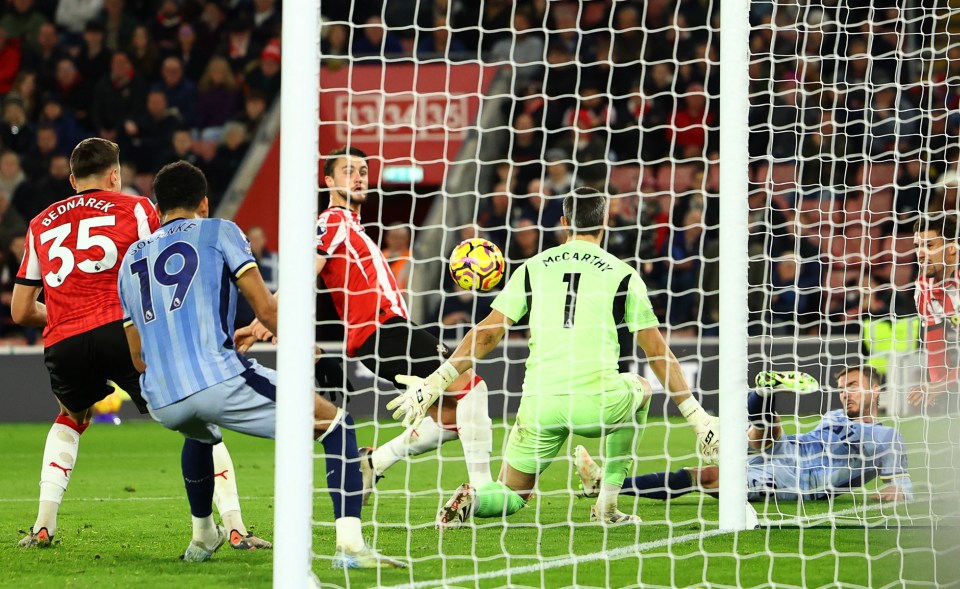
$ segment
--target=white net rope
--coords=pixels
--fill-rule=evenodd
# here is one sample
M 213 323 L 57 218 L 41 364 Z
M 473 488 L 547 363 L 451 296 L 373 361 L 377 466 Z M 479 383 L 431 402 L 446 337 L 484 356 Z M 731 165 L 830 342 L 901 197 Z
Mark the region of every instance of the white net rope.
M 598 458 L 600 441 L 570 436 L 542 477 L 531 502 L 516 515 L 473 520 L 467 529 L 436 533 L 433 516 L 467 475 L 458 441 L 394 463 L 364 510 L 365 532 L 381 551 L 414 563 L 406 573 L 377 573 L 362 584 L 594 586 L 831 586 L 871 586 L 887 572 L 868 558 L 869 525 L 933 525 L 951 513 L 941 504 L 956 491 L 956 426 L 936 411 L 909 409 L 905 395 L 926 373 L 913 291 L 917 275 L 913 223 L 927 208 L 957 210 L 959 53 L 952 32 L 958 26 L 947 7 L 800 2 L 753 2 L 751 10 L 750 93 L 750 378 L 762 370 L 805 370 L 821 381 L 823 393 L 781 397 L 776 407 L 789 433 L 814 429 L 826 412 L 843 408 L 832 377 L 843 366 L 869 362 L 887 375 L 883 410 L 904 435 L 916 501 L 904 508 L 869 500 L 877 481 L 822 500 L 771 499 L 755 504 L 765 529 L 745 552 L 717 538 L 718 501 L 697 491 L 666 502 L 621 495 L 620 509 L 644 517 L 643 526 L 607 530 L 589 522 L 591 499 L 579 499 L 573 447 L 582 443 Z M 480 295 L 458 289 L 446 274 L 447 256 L 462 239 L 479 236 L 498 244 L 507 259 L 507 276 L 540 251 L 563 242 L 561 197 L 580 185 L 611 194 L 604 248 L 639 272 L 664 332 L 692 388 L 710 413 L 717 410 L 719 295 L 724 280 L 720 256 L 719 4 L 708 2 L 448 2 L 323 4 L 322 86 L 335 108 L 321 100 L 321 153 L 348 143 L 368 151 L 376 177 L 361 216 L 367 232 L 382 247 L 418 326 L 453 348 L 472 325 L 486 316 L 499 289 Z M 628 477 L 698 467 L 694 437 L 629 337 L 621 340 L 621 371 L 639 372 L 655 384 L 652 408 Z M 526 322 L 519 323 L 498 350 L 476 366 L 490 388 L 494 479 L 515 420 L 528 350 Z M 361 445 L 381 446 L 404 432 L 382 407 L 394 394 L 390 382 L 376 381 L 359 356 L 348 364 Z M 334 529 L 321 476 L 317 478 L 317 571 L 325 569 Z M 317 338 L 336 341 L 341 324 L 322 294 L 343 285 L 321 287 Z M 859 581 L 841 573 L 847 556 L 861 560 Z M 900 532 L 885 539 L 881 552 L 899 544 Z M 353 584 L 357 578 L 330 577 L 331 585 Z M 758 559 L 749 575 L 738 567 Z M 784 540 L 782 528 L 801 528 Z M 774 566 L 793 571 L 779 578 Z

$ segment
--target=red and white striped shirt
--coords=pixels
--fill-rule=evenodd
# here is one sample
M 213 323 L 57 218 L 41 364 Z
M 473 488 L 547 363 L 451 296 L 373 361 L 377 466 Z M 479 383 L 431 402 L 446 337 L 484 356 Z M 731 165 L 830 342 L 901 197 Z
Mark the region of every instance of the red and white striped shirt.
M 948 379 L 955 382 L 958 376 L 957 356 L 958 328 L 960 324 L 960 281 L 955 276 L 939 283 L 920 275 L 915 286 L 915 300 L 918 311 L 923 322 L 923 340 L 927 356 L 928 372 L 931 382 L 940 382 Z
M 317 222 L 317 252 L 327 258 L 321 274 L 339 315 L 346 324 L 347 332 L 346 348 L 348 356 L 353 356 L 358 348 L 372 335 L 381 324 L 394 317 L 408 318 L 408 311 L 400 289 L 386 259 L 377 245 L 365 232 L 357 213 L 341 207 L 331 207 L 321 213 Z
M 160 224 L 155 207 L 147 198 L 100 190 L 88 190 L 51 205 L 30 222 L 25 245 L 25 253 L 15 282 L 22 284 L 43 287 L 47 312 L 47 325 L 43 333 L 44 345 L 48 347 L 60 341 L 123 318 L 117 287 L 120 261 L 132 243 L 149 236 Z

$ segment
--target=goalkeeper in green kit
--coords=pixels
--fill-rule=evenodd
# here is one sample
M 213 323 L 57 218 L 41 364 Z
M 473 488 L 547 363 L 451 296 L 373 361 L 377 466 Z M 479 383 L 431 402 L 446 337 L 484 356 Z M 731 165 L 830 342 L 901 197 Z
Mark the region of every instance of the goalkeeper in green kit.
M 459 527 L 469 516 L 493 517 L 516 512 L 526 504 L 539 475 L 557 455 L 570 432 L 587 437 L 605 437 L 605 470 L 597 504 L 591 509 L 591 520 L 611 524 L 640 522 L 640 518 L 617 510 L 617 497 L 629 469 L 636 441 L 648 416 L 651 384 L 638 375 L 618 373 L 620 350 L 616 329 L 623 324 L 634 333 L 652 368 L 697 434 L 701 453 L 707 461 L 715 461 L 719 442 L 717 419 L 708 415 L 692 396 L 677 361 L 662 336 L 640 275 L 630 266 L 601 248 L 608 198 L 593 189 L 580 188 L 564 198 L 562 223 L 570 239 L 533 257 L 517 269 L 492 305 L 493 311 L 467 334 L 448 361 L 426 378 L 398 377 L 408 388 L 386 406 L 406 425 L 415 425 L 450 382 L 497 346 L 509 326 L 529 314 L 530 337 L 521 404 L 509 437 L 500 480 L 477 488 L 464 483 L 437 515 L 437 528 Z

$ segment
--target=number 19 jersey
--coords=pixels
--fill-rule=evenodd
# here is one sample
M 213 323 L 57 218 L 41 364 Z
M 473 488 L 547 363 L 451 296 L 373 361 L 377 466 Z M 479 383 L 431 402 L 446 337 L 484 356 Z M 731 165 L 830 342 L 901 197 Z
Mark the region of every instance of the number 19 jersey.
M 641 278 L 634 269 L 594 243 L 574 239 L 534 256 L 516 270 L 491 306 L 515 322 L 529 313 L 530 340 L 523 387 L 523 395 L 597 394 L 624 391 L 627 385 L 619 375 L 618 362 L 620 355 L 617 329 L 622 326 L 633 332 L 658 325 Z
M 142 346 L 142 356 L 147 368 L 140 380 L 143 395 L 150 407 L 156 409 L 172 404 L 208 387 L 219 384 L 244 372 L 251 365 L 235 351 L 233 344 L 234 324 L 238 291 L 234 281 L 256 265 L 248 241 L 235 223 L 221 219 L 173 219 L 148 237 L 133 244 L 121 261 L 119 289 L 124 312 L 124 325 L 133 324 L 138 330 Z
M 150 234 L 160 225 L 154 205 L 147 198 L 100 190 L 88 190 L 53 204 L 31 220 L 25 242 L 25 253 L 15 282 L 20 284 L 43 287 L 47 312 L 47 325 L 43 333 L 44 346 L 49 347 L 62 340 L 121 319 L 122 312 L 116 286 L 119 258 L 133 242 Z

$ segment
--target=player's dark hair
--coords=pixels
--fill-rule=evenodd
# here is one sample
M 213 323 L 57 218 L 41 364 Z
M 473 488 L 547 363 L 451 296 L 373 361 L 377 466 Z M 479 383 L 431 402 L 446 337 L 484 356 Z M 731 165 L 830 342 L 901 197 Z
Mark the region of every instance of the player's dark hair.
M 960 236 L 958 233 L 958 222 L 956 214 L 944 212 L 939 212 L 934 214 L 929 214 L 921 216 L 915 223 L 914 228 L 914 233 L 919 233 L 925 231 L 932 231 L 941 237 L 948 241 L 957 241 Z
M 598 236 L 603 229 L 607 212 L 607 197 L 595 189 L 586 187 L 581 187 L 574 190 L 563 199 L 563 214 L 571 231 L 575 234 Z
M 164 166 L 156 175 L 153 182 L 154 193 L 161 213 L 178 208 L 189 210 L 194 210 L 198 208 L 203 198 L 207 196 L 207 181 L 202 171 L 191 163 L 182 160 Z
M 343 146 L 332 151 L 327 155 L 324 166 L 324 176 L 332 176 L 337 159 L 344 156 L 354 156 L 359 157 L 366 161 L 369 157 L 365 152 L 358 148 L 353 146 Z
M 70 157 L 70 168 L 74 178 L 79 179 L 102 175 L 115 168 L 119 168 L 119 148 L 117 144 L 108 140 L 100 138 L 89 138 L 80 142 L 73 150 Z
M 867 365 L 852 365 L 844 368 L 835 375 L 835 380 L 838 384 L 840 379 L 850 373 L 858 372 L 865 376 L 870 387 L 876 386 L 882 389 L 884 386 L 884 378 L 874 367 Z

